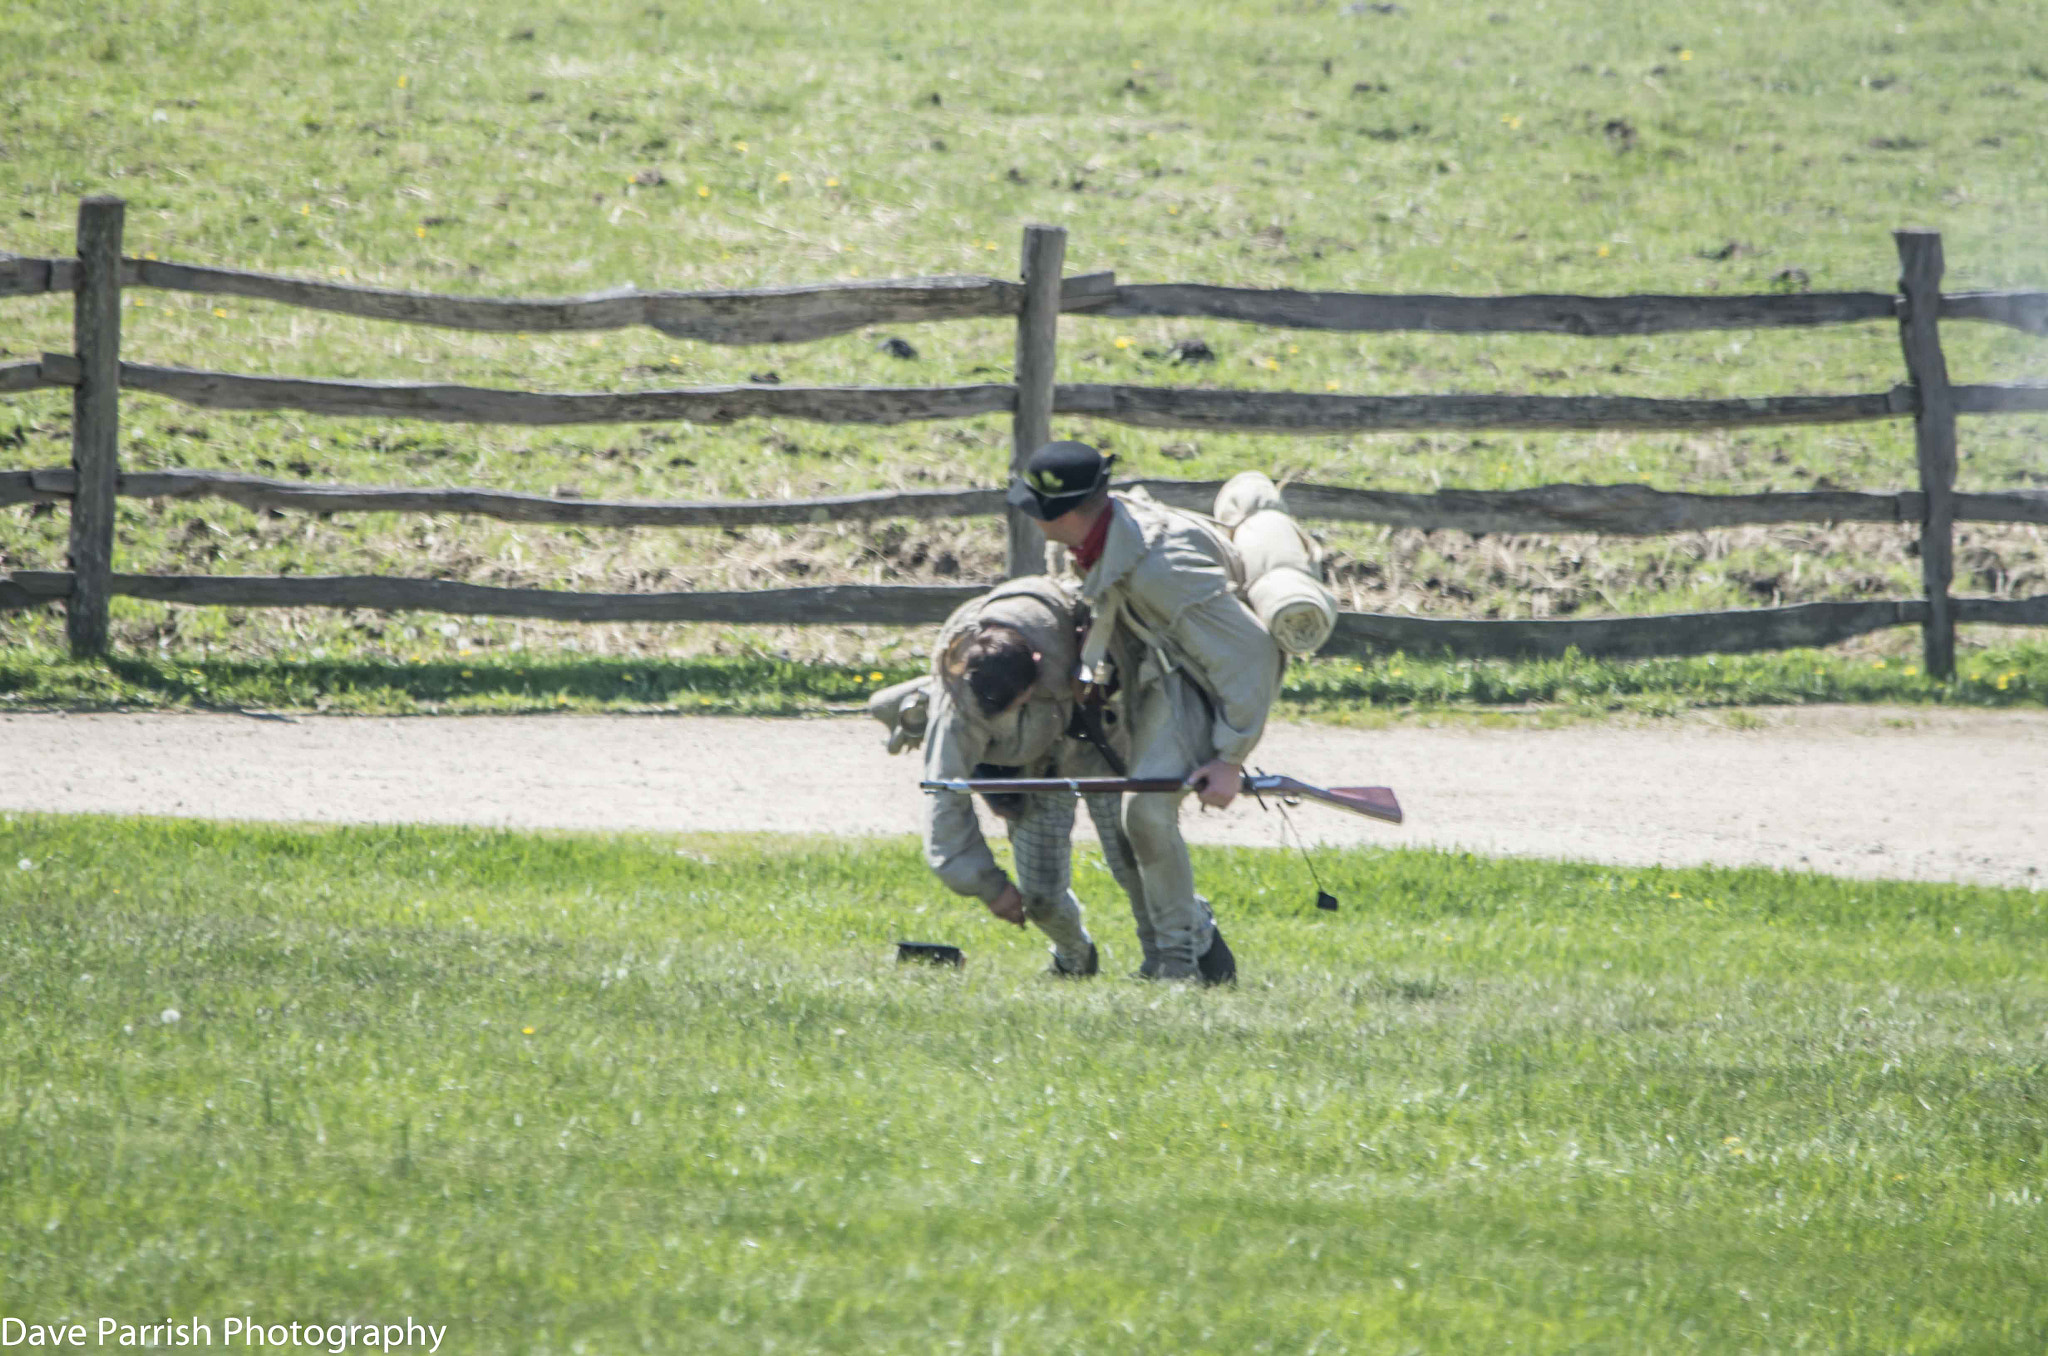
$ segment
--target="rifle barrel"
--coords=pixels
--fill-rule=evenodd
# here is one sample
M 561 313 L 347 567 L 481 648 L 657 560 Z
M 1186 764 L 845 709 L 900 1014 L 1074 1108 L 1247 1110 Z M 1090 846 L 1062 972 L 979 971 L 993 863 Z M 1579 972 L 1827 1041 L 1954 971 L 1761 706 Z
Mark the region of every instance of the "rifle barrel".
M 1079 795 L 1133 793 L 1172 793 L 1188 789 L 1184 781 L 1172 778 L 1131 778 L 1087 777 L 1073 778 L 924 780 L 919 784 L 925 792 L 945 791 L 983 794 L 1062 793 Z M 1395 824 L 1403 822 L 1403 813 L 1392 789 L 1384 787 L 1315 787 L 1288 777 L 1263 773 L 1243 775 L 1242 789 L 1246 793 L 1308 798 L 1320 803 Z
M 927 780 L 920 783 L 921 789 L 929 792 L 938 791 L 975 792 L 987 794 L 1016 793 L 1050 793 L 1095 794 L 1170 792 L 1186 789 L 1181 779 L 1157 778 L 1153 779 L 1085 777 L 1075 778 Z

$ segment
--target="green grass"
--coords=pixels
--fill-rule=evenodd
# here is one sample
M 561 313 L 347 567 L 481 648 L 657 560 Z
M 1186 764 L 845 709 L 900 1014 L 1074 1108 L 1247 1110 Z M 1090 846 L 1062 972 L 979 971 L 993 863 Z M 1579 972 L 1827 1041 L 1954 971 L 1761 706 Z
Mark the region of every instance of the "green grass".
M 2041 178 L 2048 93 L 2032 7 L 1722 1 L 1349 11 L 1334 1 L 1038 7 L 918 0 L 890 6 L 594 3 L 505 9 L 374 0 L 346 8 L 145 0 L 111 9 L 27 0 L 0 14 L 0 248 L 64 254 L 81 193 L 126 194 L 131 253 L 439 291 L 538 297 L 612 286 L 731 287 L 935 272 L 1014 273 L 1019 227 L 1037 219 L 1068 226 L 1070 269 L 1115 268 L 1124 279 L 1415 292 L 1713 292 L 1892 287 L 1894 227 L 1940 228 L 1953 289 L 2048 286 L 2048 187 Z M 138 395 L 125 404 L 123 460 L 368 483 L 465 484 L 631 498 L 749 496 L 995 482 L 1008 456 L 1003 420 L 879 430 L 793 423 L 523 430 L 198 410 Z M 911 582 L 994 577 L 1001 547 L 990 522 L 715 532 L 559 530 L 466 519 L 252 514 L 225 503 L 123 501 L 118 563 L 142 572 L 413 574 L 560 588 L 729 588 L 855 579 Z M 1063 379 L 1378 392 L 1481 390 L 1697 396 L 1886 389 L 1903 373 L 1892 326 L 1616 339 L 1306 334 L 1209 322 L 1063 320 Z M 589 336 L 475 335 L 357 321 L 214 297 L 137 292 L 123 320 L 132 359 L 241 371 L 594 391 L 744 380 L 934 384 L 1002 378 L 1014 338 L 999 321 L 905 327 L 918 359 L 884 357 L 880 330 L 807 345 L 728 349 L 628 331 Z M 1910 528 L 1850 523 L 1647 539 L 1488 538 L 1334 527 L 1325 535 L 1347 606 L 1473 616 L 1592 615 L 1917 593 Z M 1241 468 L 1393 490 L 1614 481 L 1707 491 L 1912 485 L 1907 424 L 1696 433 L 1281 438 L 1156 432 L 1067 419 L 1056 432 L 1108 441 L 1134 472 L 1213 477 Z M 379 654 L 418 626 L 376 614 L 137 607 L 123 613 L 117 643 L 187 658 Z M 463 638 L 496 649 L 681 656 L 747 653 L 869 664 L 874 634 L 471 622 Z M 2048 584 L 2039 529 L 1968 524 L 1958 545 L 1958 592 L 2024 596 Z M 2044 420 L 1967 420 L 1960 482 L 1971 489 L 2038 487 Z M 68 396 L 41 392 L 0 397 L 0 467 L 66 461 Z M 1963 382 L 2048 376 L 2048 344 L 2006 330 L 1947 326 L 1950 369 Z M 0 307 L 0 357 L 69 347 L 70 317 L 61 297 Z M 0 510 L 0 568 L 58 566 L 64 514 Z M 0 644 L 46 643 L 47 612 L 0 619 Z M 1198 333 L 1219 361 L 1186 368 L 1159 356 Z
M 80 662 L 43 646 L 0 652 L 0 710 L 95 709 L 267 709 L 375 715 L 554 711 L 665 712 L 725 715 L 811 715 L 857 711 L 870 693 L 926 670 L 899 651 L 874 666 L 794 662 L 759 653 L 689 658 L 574 657 L 544 652 L 442 656 L 426 653 L 348 660 L 300 654 L 251 659 L 149 655 Z M 1860 702 L 2039 709 L 2048 698 L 2048 646 L 2023 643 L 1964 650 L 1954 682 L 1930 680 L 1914 656 L 1866 657 L 1814 650 L 1635 662 L 1598 661 L 1574 655 L 1559 660 L 1489 661 L 1432 659 L 1396 654 L 1375 661 L 1322 660 L 1290 666 L 1277 710 L 1283 718 L 1366 725 L 1418 714 L 1511 710 L 1583 718 L 1608 714 L 1669 715 L 1700 708 Z
M 1245 982 L 1229 993 L 1043 979 L 1040 948 L 936 887 L 908 843 L 519 835 L 462 829 L 323 829 L 16 815 L 0 817 L 0 1237 L 13 1315 L 358 1320 L 406 1313 L 449 1326 L 451 1351 L 1646 1351 L 2023 1351 L 2048 1343 L 2041 1094 L 2048 1009 L 2040 893 L 1721 870 L 1631 870 L 1402 851 L 1325 854 L 1322 870 L 1347 907 L 1319 914 L 1297 860 L 1269 851 L 1204 852 L 1197 863 L 1238 951 Z M 970 955 L 959 973 L 895 965 L 898 937 L 955 941 Z M 1091 859 L 1080 876 L 1116 971 L 1132 950 Z

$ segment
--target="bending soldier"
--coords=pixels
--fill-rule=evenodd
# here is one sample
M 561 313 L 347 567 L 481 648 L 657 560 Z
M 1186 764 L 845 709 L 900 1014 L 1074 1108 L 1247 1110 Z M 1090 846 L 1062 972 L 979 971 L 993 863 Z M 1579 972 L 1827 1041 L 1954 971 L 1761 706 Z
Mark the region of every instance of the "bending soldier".
M 1142 493 L 1109 492 L 1110 459 L 1084 443 L 1055 441 L 1031 454 L 1007 499 L 1038 521 L 1047 539 L 1068 547 L 1082 576 L 1081 597 L 1094 615 L 1082 653 L 1082 680 L 1105 683 L 1110 669 L 1117 681 L 1130 748 L 1130 777 L 1181 778 L 1206 806 L 1226 807 L 1240 789 L 1243 764 L 1257 743 L 1279 687 L 1283 657 L 1272 636 L 1244 600 L 1244 566 L 1222 530 L 1201 518 L 1160 506 Z M 1235 979 L 1235 962 L 1205 899 L 1196 894 L 1189 852 L 1177 826 L 1182 793 L 1132 794 L 1122 818 L 1141 882 L 1133 904 L 1147 948 L 1141 975 L 1221 984 Z
M 915 741 L 918 716 L 922 715 L 926 780 L 1106 776 L 1115 773 L 1105 754 L 1077 733 L 1072 678 L 1078 658 L 1073 590 L 1044 576 L 1011 580 L 957 610 L 941 630 L 931 675 L 874 695 L 868 709 L 891 727 L 891 752 Z M 1014 884 L 996 861 L 982 833 L 970 795 L 943 792 L 924 798 L 923 844 L 928 865 L 953 892 L 980 898 L 996 916 L 1021 927 L 1028 920 L 1052 941 L 1052 974 L 1089 977 L 1099 971 L 1099 953 L 1070 883 L 1074 796 L 1062 793 L 1002 796 L 990 807 L 1006 820 L 1017 874 Z M 1144 920 L 1136 906 L 1140 881 L 1120 824 L 1119 795 L 1082 797 L 1096 826 L 1106 864 L 1132 901 L 1143 937 Z M 1115 729 L 1099 733 L 1111 749 L 1124 742 Z

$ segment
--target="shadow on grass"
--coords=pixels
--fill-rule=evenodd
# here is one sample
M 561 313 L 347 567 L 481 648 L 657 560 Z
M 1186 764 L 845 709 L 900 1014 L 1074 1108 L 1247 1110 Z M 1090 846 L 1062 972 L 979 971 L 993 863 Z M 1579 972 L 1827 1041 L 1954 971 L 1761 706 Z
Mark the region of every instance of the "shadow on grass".
M 1851 703 L 1951 704 L 1978 707 L 2039 707 L 2048 702 L 2048 644 L 2024 641 L 1969 651 L 1958 657 L 1955 677 L 1944 681 L 1926 677 L 1916 663 L 1809 649 L 1753 654 L 1630 660 L 1593 659 L 1571 652 L 1555 659 L 1485 660 L 1417 657 L 1398 653 L 1368 660 L 1325 660 L 1290 668 L 1282 698 L 1312 714 L 1322 710 L 1376 706 L 1469 708 L 1550 705 L 1594 711 L 1625 709 L 1670 714 L 1686 708 Z
M 572 710 L 663 710 L 706 714 L 803 715 L 859 706 L 871 691 L 911 675 L 915 670 L 801 664 L 770 659 L 716 657 L 681 660 L 539 657 L 441 661 L 192 659 L 118 656 L 98 662 L 27 656 L 0 659 L 0 698 L 13 705 L 85 710 L 139 707 L 242 711 L 257 709 L 392 714 L 468 711 L 509 713 Z

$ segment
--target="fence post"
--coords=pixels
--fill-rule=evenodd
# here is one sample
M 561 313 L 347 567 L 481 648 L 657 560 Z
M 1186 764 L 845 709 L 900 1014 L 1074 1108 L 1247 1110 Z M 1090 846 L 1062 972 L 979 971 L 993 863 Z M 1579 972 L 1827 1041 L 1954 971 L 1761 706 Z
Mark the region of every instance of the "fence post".
M 1027 224 L 1023 231 L 1021 275 L 1025 291 L 1018 322 L 1014 371 L 1017 394 L 1009 473 L 1015 475 L 1032 452 L 1049 440 L 1056 374 L 1056 342 L 1066 235 L 1065 228 Z M 1043 535 L 1022 511 L 1010 506 L 1007 510 L 1006 578 L 1044 572 L 1047 546 Z
M 66 606 L 67 634 L 72 655 L 80 659 L 104 654 L 107 648 L 118 465 L 118 422 L 121 304 L 120 267 L 125 205 L 118 197 L 92 196 L 81 200 L 77 221 L 77 251 L 80 264 L 74 311 L 74 343 L 82 380 L 74 390 L 72 463 L 76 478 L 69 533 L 69 562 L 73 585 Z
M 1956 412 L 1938 329 L 1944 259 L 1940 233 L 1901 231 L 1894 234 L 1901 265 L 1900 287 L 1903 295 L 1900 329 L 1903 354 L 1915 392 L 1916 452 L 1925 508 L 1919 545 L 1928 612 L 1923 631 L 1924 664 L 1929 677 L 1950 678 L 1954 670 L 1954 608 L 1949 592 L 1952 578 L 1954 487 L 1957 464 Z

